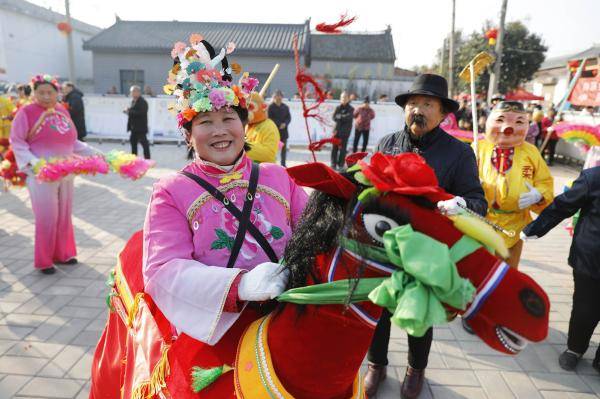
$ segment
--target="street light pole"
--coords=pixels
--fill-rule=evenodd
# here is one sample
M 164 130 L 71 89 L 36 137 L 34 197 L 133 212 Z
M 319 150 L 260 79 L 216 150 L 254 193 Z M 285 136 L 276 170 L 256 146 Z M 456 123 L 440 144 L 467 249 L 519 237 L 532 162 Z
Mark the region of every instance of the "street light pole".
M 507 0 L 503 0 L 500 15 L 500 24 L 498 30 L 498 37 L 495 48 L 496 58 L 494 66 L 493 72 L 490 77 L 487 100 L 489 105 L 493 96 L 498 90 L 498 86 L 500 78 L 501 70 L 501 66 L 503 53 L 503 49 L 504 29 L 507 6 Z
M 451 30 L 451 34 L 449 44 L 449 67 L 448 75 L 449 91 L 451 98 L 454 94 L 454 47 L 455 25 L 455 12 L 456 0 L 452 0 L 452 15 Z
M 75 68 L 73 43 L 72 32 L 73 28 L 71 20 L 70 11 L 70 5 L 69 0 L 65 0 L 65 11 L 67 22 L 70 28 L 67 34 L 67 48 L 68 56 L 69 76 L 69 80 L 75 84 L 76 84 Z

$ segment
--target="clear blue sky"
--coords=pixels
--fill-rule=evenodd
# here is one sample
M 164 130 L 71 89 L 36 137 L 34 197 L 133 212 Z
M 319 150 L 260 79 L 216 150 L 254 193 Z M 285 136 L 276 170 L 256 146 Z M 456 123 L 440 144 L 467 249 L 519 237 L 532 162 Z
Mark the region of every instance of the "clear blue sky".
M 347 0 L 343 1 L 321 0 L 284 0 L 246 1 L 232 0 L 202 1 L 180 0 L 176 1 L 110 0 L 71 0 L 71 16 L 104 28 L 114 23 L 116 13 L 123 20 L 168 20 L 285 23 L 302 23 L 307 17 L 312 17 L 312 27 L 319 22 L 336 20 L 340 13 L 347 12 L 360 18 L 350 28 L 356 31 L 383 30 L 388 24 L 392 26 L 398 66 L 409 68 L 417 65 L 433 63 L 436 51 L 450 30 L 451 0 Z M 600 43 L 600 0 L 508 0 L 507 21 L 523 20 L 530 30 L 541 35 L 549 49 L 547 56 L 559 56 L 584 50 L 594 43 Z M 501 0 L 457 0 L 456 27 L 468 33 L 480 28 L 487 19 L 498 21 Z M 52 8 L 57 11 L 64 12 L 64 0 L 31 0 L 36 4 Z M 215 6 L 221 7 L 219 12 Z

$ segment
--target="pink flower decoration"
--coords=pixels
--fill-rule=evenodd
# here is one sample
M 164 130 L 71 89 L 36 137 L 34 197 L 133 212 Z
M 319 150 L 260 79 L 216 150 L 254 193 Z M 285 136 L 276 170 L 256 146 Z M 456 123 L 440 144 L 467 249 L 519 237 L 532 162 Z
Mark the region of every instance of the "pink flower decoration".
M 177 116 L 178 127 L 180 128 L 184 125 L 186 121 L 182 112 L 178 113 L 177 112 L 176 118 Z
M 210 92 L 208 97 L 212 104 L 214 109 L 219 109 L 226 105 L 227 103 L 224 94 L 221 90 L 216 89 L 212 89 Z
M 183 52 L 186 47 L 186 44 L 182 42 L 176 42 L 171 52 L 172 59 L 178 57 L 179 53 Z
M 259 84 L 259 81 L 255 78 L 249 77 L 242 82 L 242 86 L 245 91 L 250 92 Z

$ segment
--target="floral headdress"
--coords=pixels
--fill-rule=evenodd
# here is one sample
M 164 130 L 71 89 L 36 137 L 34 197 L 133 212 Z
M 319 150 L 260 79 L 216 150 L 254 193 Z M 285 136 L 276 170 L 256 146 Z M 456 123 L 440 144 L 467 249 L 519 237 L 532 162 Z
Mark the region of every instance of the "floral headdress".
M 258 84 L 258 80 L 244 74 L 237 85 L 231 83 L 231 78 L 232 67 L 229 66 L 226 56 L 234 51 L 235 45 L 231 42 L 217 54 L 212 47 L 201 35 L 194 33 L 189 38 L 190 46 L 182 42 L 175 43 L 171 53 L 175 63 L 169 72 L 168 84 L 163 87 L 166 94 L 174 95 L 177 99 L 175 104 L 170 108 L 176 112 L 179 127 L 192 120 L 199 112 L 215 111 L 224 107 L 239 106 L 247 109 L 247 101 L 251 92 Z M 233 69 L 237 72 L 241 71 L 239 65 L 233 63 Z
M 31 80 L 30 84 L 32 89 L 33 89 L 36 83 L 47 83 L 52 85 L 58 91 L 60 91 L 60 86 L 56 78 L 48 74 L 42 74 L 44 75 L 39 74 L 31 78 Z

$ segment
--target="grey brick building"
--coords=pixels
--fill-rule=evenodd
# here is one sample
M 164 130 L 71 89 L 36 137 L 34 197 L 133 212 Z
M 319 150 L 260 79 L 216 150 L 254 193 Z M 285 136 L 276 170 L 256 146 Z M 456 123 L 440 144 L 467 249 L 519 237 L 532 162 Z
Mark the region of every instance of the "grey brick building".
M 83 48 L 93 53 L 94 92 L 107 93 L 114 85 L 119 93 L 126 93 L 131 83 L 151 87 L 154 93 L 160 94 L 172 62 L 169 56 L 173 43 L 177 41 L 186 41 L 191 33 L 200 33 L 218 50 L 232 40 L 236 45 L 236 51 L 229 57 L 231 62 L 236 62 L 263 82 L 276 63 L 280 63 L 280 69 L 269 90 L 282 89 L 287 97 L 291 97 L 296 91 L 294 59 L 292 41 L 294 34 L 298 36 L 301 63 L 314 75 L 323 78 L 326 88 L 336 90 L 348 89 L 360 95 L 394 94 L 410 83 L 413 78 L 394 74 L 395 51 L 390 29 L 380 32 L 364 34 L 323 35 L 310 32 L 310 19 L 301 24 L 214 23 L 210 22 L 146 21 L 127 21 L 117 20 L 114 24 L 84 43 Z

